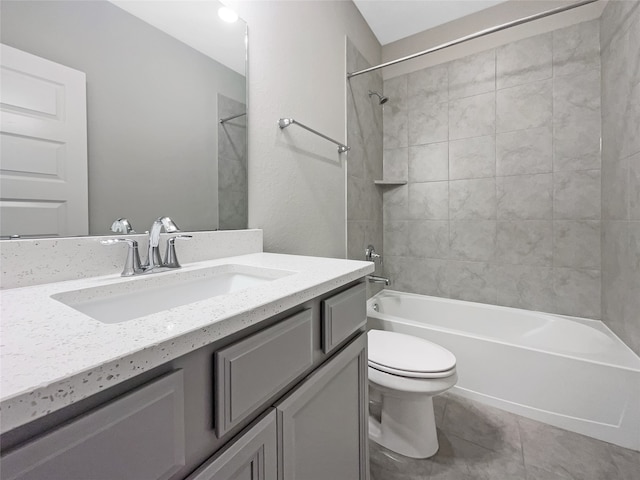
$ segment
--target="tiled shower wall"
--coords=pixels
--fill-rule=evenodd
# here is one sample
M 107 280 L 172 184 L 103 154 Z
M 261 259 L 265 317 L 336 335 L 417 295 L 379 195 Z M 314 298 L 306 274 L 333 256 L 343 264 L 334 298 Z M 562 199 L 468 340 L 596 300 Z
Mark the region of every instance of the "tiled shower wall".
M 247 123 L 245 115 L 218 125 L 218 196 L 219 230 L 228 230 L 245 229 L 248 225 L 248 191 L 247 168 Z M 221 119 L 246 112 L 246 105 L 218 93 L 218 115 Z
M 382 211 L 382 190 L 374 185 L 374 181 L 382 179 L 383 136 L 382 131 L 382 109 L 375 96 L 369 97 L 368 90 L 382 92 L 383 84 L 381 74 L 377 72 L 354 77 L 347 82 L 347 143 L 351 148 L 347 155 L 347 255 L 348 259 L 363 260 L 366 246 L 373 243 L 378 253 L 383 254 Z M 351 42 L 347 39 L 347 70 L 350 72 L 366 68 L 371 66 Z M 377 265 L 376 274 L 382 276 L 382 267 Z M 371 288 L 369 294 L 375 293 L 379 288 Z
M 601 267 L 600 46 L 598 21 L 591 21 L 515 42 L 478 54 L 384 81 L 384 93 L 391 98 L 384 108 L 384 179 L 407 179 L 408 185 L 386 189 L 383 197 L 385 268 L 394 289 L 419 293 L 600 319 Z
M 602 164 L 602 197 L 603 234 L 602 239 L 603 321 L 640 355 L 640 2 L 616 1 L 609 3 L 600 19 L 601 23 L 603 139 Z

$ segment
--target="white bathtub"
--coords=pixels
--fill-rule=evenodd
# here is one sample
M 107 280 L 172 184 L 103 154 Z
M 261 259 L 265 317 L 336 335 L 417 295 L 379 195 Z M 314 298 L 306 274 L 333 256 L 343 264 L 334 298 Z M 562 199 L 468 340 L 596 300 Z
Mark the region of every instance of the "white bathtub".
M 602 322 L 469 302 L 384 290 L 367 301 L 368 328 L 394 331 L 414 335 L 434 342 L 450 350 L 457 358 L 458 385 L 453 390 L 458 394 L 514 413 L 635 450 L 640 450 L 640 358 L 615 336 Z

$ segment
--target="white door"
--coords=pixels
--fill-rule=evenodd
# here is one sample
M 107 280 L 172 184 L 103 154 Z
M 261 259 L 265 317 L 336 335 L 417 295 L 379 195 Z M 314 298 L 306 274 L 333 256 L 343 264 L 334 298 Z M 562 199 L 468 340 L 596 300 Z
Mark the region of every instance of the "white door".
M 0 234 L 4 237 L 13 235 L 28 236 L 64 236 L 88 234 L 87 128 L 86 115 L 86 77 L 84 73 L 5 45 L 0 45 Z

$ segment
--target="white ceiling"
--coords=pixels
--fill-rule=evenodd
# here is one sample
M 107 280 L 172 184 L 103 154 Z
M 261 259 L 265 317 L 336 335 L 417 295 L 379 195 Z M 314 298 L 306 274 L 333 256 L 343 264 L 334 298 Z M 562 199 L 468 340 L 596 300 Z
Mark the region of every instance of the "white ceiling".
M 226 23 L 219 18 L 217 12 L 221 4 L 215 0 L 111 0 L 112 3 L 149 24 L 161 30 L 224 65 L 245 76 L 246 47 L 245 43 L 246 25 L 244 21 L 240 20 L 232 24 Z
M 381 44 L 385 45 L 401 39 L 498 4 L 507 0 L 353 0 Z

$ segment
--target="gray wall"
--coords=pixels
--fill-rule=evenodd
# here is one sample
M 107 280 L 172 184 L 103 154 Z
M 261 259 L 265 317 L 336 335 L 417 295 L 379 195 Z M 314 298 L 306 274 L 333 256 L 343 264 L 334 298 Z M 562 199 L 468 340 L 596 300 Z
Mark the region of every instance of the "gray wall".
M 382 187 L 374 185 L 374 180 L 382 180 L 383 170 L 382 165 L 383 153 L 382 108 L 376 96 L 369 97 L 368 91 L 376 91 L 382 94 L 383 86 L 381 72 L 374 72 L 369 74 L 350 78 L 347 87 L 347 141 L 351 149 L 348 155 L 347 174 L 347 258 L 357 260 L 365 260 L 365 250 L 369 244 L 373 244 L 378 254 L 383 254 L 382 195 Z M 351 72 L 366 68 L 371 66 L 348 38 L 347 40 L 347 70 Z M 369 294 L 373 294 L 381 288 L 369 283 Z M 383 275 L 383 267 L 378 265 L 375 274 Z
M 249 24 L 249 81 L 250 85 L 249 112 L 249 227 L 264 229 L 264 251 L 337 257 L 346 257 L 346 165 L 350 154 L 338 156 L 336 146 L 294 125 L 282 132 L 276 125 L 279 117 L 292 117 L 331 137 L 344 141 L 346 137 L 346 94 L 345 35 L 349 37 L 371 64 L 380 61 L 380 46 L 354 4 L 348 1 L 235 1 L 229 3 Z
M 464 58 L 385 80 L 385 94 L 391 98 L 384 108 L 384 176 L 390 178 L 407 178 L 410 184 L 384 191 L 384 226 L 385 270 L 393 280 L 392 288 L 413 292 L 593 318 L 600 318 L 600 59 L 597 21 L 591 21 L 514 42 Z
M 640 6 L 640 2 L 617 1 L 609 3 L 601 18 L 603 151 L 602 156 L 602 205 L 603 227 L 602 245 L 603 305 L 603 321 L 640 355 Z
M 247 228 L 248 220 L 247 140 L 247 126 L 246 115 L 227 121 L 223 124 L 218 123 L 218 197 L 219 229 L 224 230 L 243 229 Z M 220 94 L 218 94 L 218 118 L 223 119 L 246 112 L 246 105 Z
M 145 231 L 156 216 L 169 214 L 183 230 L 216 228 L 218 223 L 216 199 L 217 185 L 217 91 L 238 100 L 245 100 L 245 81 L 243 77 L 109 3 L 101 1 L 81 2 L 2 1 L 2 42 L 20 49 L 85 72 L 87 76 L 89 183 L 89 220 L 91 234 L 107 232 L 113 220 L 121 216 L 129 217 L 138 231 Z

